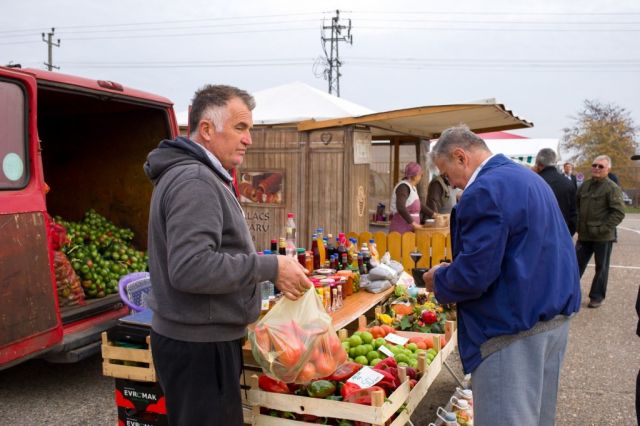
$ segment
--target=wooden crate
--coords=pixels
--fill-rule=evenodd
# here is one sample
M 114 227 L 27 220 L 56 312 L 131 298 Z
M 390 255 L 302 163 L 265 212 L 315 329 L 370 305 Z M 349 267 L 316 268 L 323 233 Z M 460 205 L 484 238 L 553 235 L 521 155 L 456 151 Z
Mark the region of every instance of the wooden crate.
M 147 348 L 137 349 L 117 346 L 108 340 L 106 332 L 102 332 L 102 341 L 103 375 L 113 377 L 138 381 L 153 382 L 157 381 L 155 369 L 151 352 L 150 337 L 146 337 Z
M 371 406 L 352 403 L 285 394 L 280 394 L 262 391 L 258 387 L 258 376 L 253 376 L 252 381 L 252 387 L 249 391 L 249 400 L 253 407 L 253 425 L 301 425 L 309 423 L 260 414 L 261 407 L 301 414 L 308 414 L 320 417 L 326 417 L 328 413 L 334 418 L 365 422 L 374 425 L 384 425 L 401 407 L 406 401 L 410 393 L 410 389 L 408 379 L 385 400 L 383 392 L 374 392 Z M 405 417 L 401 415 L 391 424 L 395 426 L 404 425 L 406 420 L 398 422 Z
M 309 414 L 321 417 L 326 417 L 328 413 L 332 413 L 330 417 L 364 422 L 374 425 L 384 425 L 405 403 L 406 406 L 390 425 L 395 426 L 401 426 L 408 422 L 411 414 L 418 405 L 440 372 L 445 359 L 452 351 L 457 341 L 456 334 L 451 323 L 451 334 L 445 347 L 441 349 L 439 339 L 434 339 L 434 346 L 438 352 L 428 367 L 424 356 L 420 357 L 418 370 L 423 374 L 411 390 L 403 368 L 400 377 L 404 377 L 403 384 L 392 393 L 385 402 L 381 394 L 378 400 L 374 400 L 371 406 L 292 395 L 279 394 L 262 391 L 258 387 L 257 382 L 258 376 L 252 376 L 252 387 L 248 392 L 248 399 L 253 408 L 253 425 L 263 426 L 290 425 L 303 425 L 308 423 L 260 414 L 261 407 L 282 411 L 287 411 L 299 414 Z M 397 332 L 406 337 L 419 333 L 407 332 Z

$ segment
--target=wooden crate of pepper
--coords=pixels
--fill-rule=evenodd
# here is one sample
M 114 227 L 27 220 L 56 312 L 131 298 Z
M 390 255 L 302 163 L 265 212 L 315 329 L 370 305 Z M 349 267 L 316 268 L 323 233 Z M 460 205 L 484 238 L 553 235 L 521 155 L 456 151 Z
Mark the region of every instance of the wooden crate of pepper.
M 390 425 L 395 426 L 403 425 L 409 420 L 410 416 L 440 372 L 444 361 L 451 352 L 456 343 L 455 331 L 450 331 L 450 337 L 444 348 L 440 349 L 440 339 L 434 339 L 434 344 L 438 352 L 429 366 L 424 356 L 419 357 L 418 371 L 421 375 L 419 380 L 413 384 L 413 389 L 403 367 L 399 368 L 402 384 L 386 399 L 381 391 L 378 396 L 374 391 L 371 405 L 367 405 L 281 393 L 267 392 L 260 389 L 258 383 L 258 376 L 252 377 L 252 386 L 248 393 L 248 399 L 253 407 L 253 425 L 295 425 L 310 424 L 306 420 L 313 421 L 314 417 L 326 417 L 329 412 L 332 419 L 343 419 L 362 422 L 374 425 L 384 425 L 393 418 Z M 274 417 L 268 414 L 269 410 L 291 413 L 297 420 L 279 417 Z M 399 332 L 399 334 L 415 334 L 413 333 Z

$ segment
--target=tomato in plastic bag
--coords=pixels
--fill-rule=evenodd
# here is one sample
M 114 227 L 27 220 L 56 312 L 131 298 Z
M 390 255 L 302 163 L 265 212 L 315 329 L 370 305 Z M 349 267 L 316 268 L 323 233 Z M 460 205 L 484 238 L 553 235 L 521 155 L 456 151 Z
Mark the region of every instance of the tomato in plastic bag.
M 293 301 L 283 298 L 248 332 L 254 358 L 267 375 L 287 383 L 307 383 L 314 379 L 328 376 L 348 358 L 331 323 L 331 318 L 325 311 L 315 291 L 308 291 L 299 300 Z

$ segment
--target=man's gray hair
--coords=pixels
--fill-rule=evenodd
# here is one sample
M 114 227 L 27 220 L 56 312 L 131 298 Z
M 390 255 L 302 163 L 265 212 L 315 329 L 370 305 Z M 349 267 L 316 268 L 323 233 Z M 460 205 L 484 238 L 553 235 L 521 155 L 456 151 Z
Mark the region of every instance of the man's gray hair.
M 536 165 L 544 167 L 555 166 L 556 162 L 557 162 L 557 158 L 556 154 L 554 150 L 550 148 L 542 148 L 538 153 L 535 160 Z
M 595 156 L 594 161 L 602 160 L 606 160 L 608 163 L 609 168 L 612 168 L 612 162 L 610 157 L 606 155 L 600 155 L 596 157 Z
M 227 103 L 234 98 L 238 98 L 252 111 L 255 107 L 255 100 L 248 92 L 232 86 L 220 85 L 207 85 L 199 89 L 194 95 L 189 120 L 189 124 L 191 135 L 198 132 L 198 124 L 203 119 L 208 119 L 212 121 L 217 132 L 221 132 L 228 117 Z
M 474 133 L 465 125 L 461 124 L 447 129 L 443 131 L 436 144 L 431 151 L 431 158 L 434 162 L 436 158 L 445 156 L 448 157 L 455 148 L 461 148 L 466 151 L 484 150 L 490 152 L 490 151 L 483 139 L 482 139 Z

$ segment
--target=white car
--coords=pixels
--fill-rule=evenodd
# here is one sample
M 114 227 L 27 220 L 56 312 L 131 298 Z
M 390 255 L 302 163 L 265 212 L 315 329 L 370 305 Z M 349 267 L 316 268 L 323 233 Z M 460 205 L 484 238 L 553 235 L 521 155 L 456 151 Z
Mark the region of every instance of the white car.
M 623 200 L 624 204 L 628 205 L 632 205 L 632 200 L 628 195 L 627 193 L 623 191 L 622 193 L 623 197 Z

